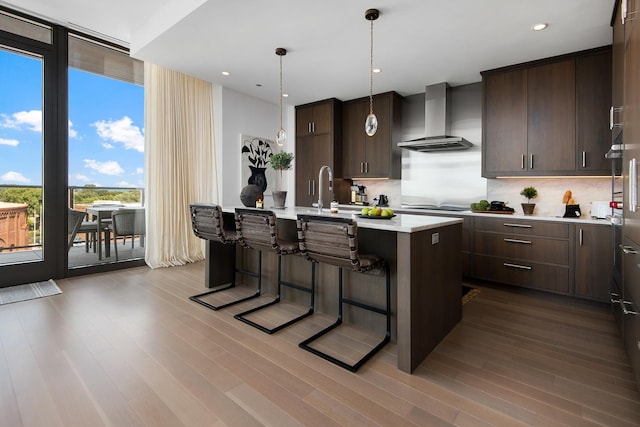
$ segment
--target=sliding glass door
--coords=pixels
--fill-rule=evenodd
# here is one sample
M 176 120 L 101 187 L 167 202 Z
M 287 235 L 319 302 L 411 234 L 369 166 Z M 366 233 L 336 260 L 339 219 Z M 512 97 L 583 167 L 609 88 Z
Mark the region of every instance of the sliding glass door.
M 2 14 L 0 18 L 0 287 L 58 277 L 64 256 L 64 241 L 66 213 L 62 208 L 65 202 L 58 197 L 63 184 L 59 177 L 58 155 L 61 147 L 66 154 L 66 128 L 61 133 L 58 124 L 61 114 L 66 116 L 66 107 L 60 108 L 57 53 L 53 46 L 54 30 L 50 27 L 12 15 Z
M 6 46 L 0 46 L 0 106 L 0 265 L 39 262 L 43 257 L 43 241 L 45 237 L 42 225 L 43 210 L 43 134 L 42 130 L 43 116 L 43 59 L 41 55 L 36 55 L 10 49 Z

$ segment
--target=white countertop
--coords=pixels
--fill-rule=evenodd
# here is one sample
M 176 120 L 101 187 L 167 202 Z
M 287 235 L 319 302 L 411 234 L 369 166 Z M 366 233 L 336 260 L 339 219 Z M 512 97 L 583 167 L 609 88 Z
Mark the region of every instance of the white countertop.
M 321 216 L 334 217 L 353 218 L 357 223 L 359 228 L 363 228 L 408 233 L 412 233 L 441 227 L 463 222 L 463 218 L 446 217 L 419 215 L 407 213 L 399 214 L 389 219 L 378 219 L 362 218 L 358 216 L 358 212 L 350 210 L 342 210 L 337 214 L 331 214 L 329 209 L 323 209 Z M 314 215 L 318 215 L 317 209 L 308 207 L 297 207 L 281 209 L 269 209 L 267 206 L 266 210 L 272 210 L 278 218 L 296 220 L 298 214 Z M 235 212 L 235 206 L 222 208 L 224 212 L 229 213 Z
M 602 225 L 612 225 L 609 219 L 595 219 L 583 216 L 578 218 L 551 217 L 531 215 L 524 215 L 515 213 L 511 215 L 506 214 L 476 213 L 469 210 L 465 211 L 453 211 L 437 210 L 421 209 L 401 208 L 395 209 L 394 207 L 394 212 L 399 212 L 417 215 L 446 215 L 447 217 L 452 215 L 464 217 L 467 216 L 501 218 L 505 219 L 508 218 L 524 220 L 554 221 L 559 222 Z M 360 211 L 363 206 L 351 205 L 340 205 L 340 208 L 346 210 L 355 210 Z

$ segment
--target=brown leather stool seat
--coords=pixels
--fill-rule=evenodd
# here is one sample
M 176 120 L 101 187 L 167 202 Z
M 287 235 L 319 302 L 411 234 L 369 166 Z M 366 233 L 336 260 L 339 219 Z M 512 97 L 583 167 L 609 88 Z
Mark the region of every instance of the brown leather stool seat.
M 257 297 L 261 295 L 261 270 L 256 273 L 241 269 L 238 269 L 234 264 L 234 275 L 232 281 L 228 284 L 222 285 L 210 291 L 189 297 L 189 299 L 213 310 L 217 310 L 226 307 Z M 192 227 L 194 234 L 202 239 L 214 241 L 224 244 L 236 244 L 238 240 L 235 228 L 235 221 L 224 222 L 221 206 L 214 204 L 191 204 L 190 207 Z M 257 278 L 257 289 L 249 295 L 234 299 L 230 301 L 215 305 L 210 302 L 209 295 L 236 287 L 235 273 Z
M 235 219 L 238 241 L 242 245 L 247 248 L 261 251 L 270 251 L 277 254 L 277 294 L 272 301 L 235 315 L 234 317 L 264 332 L 271 334 L 284 328 L 312 314 L 314 310 L 314 294 L 315 286 L 313 280 L 310 288 L 294 283 L 282 280 L 282 259 L 283 255 L 299 254 L 298 242 L 294 240 L 286 240 L 278 237 L 277 220 L 275 213 L 269 210 L 255 209 L 246 209 L 236 208 Z M 268 327 L 250 319 L 249 315 L 279 303 L 282 299 L 282 287 L 289 288 L 309 294 L 309 305 L 307 311 L 274 327 Z M 315 267 L 312 263 L 312 279 L 315 275 Z
M 297 225 L 300 250 L 303 255 L 313 262 L 330 264 L 338 267 L 338 315 L 335 322 L 299 344 L 300 347 L 344 368 L 354 372 L 358 369 L 378 351 L 390 341 L 391 327 L 390 282 L 390 274 L 388 266 L 383 258 L 376 255 L 359 253 L 357 235 L 357 223 L 349 218 L 303 215 L 298 215 Z M 343 305 L 350 306 L 369 311 L 385 316 L 386 326 L 383 339 L 379 343 L 353 364 L 348 363 L 332 355 L 311 346 L 314 341 L 340 326 L 343 322 Z M 344 297 L 343 286 L 343 272 L 345 268 L 360 273 L 384 275 L 386 286 L 385 290 L 386 302 L 385 307 L 381 308 L 362 301 Z

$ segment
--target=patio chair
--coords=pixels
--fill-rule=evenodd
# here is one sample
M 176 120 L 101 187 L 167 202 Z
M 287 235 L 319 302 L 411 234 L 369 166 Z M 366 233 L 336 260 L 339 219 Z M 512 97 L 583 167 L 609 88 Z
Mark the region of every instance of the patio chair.
M 84 212 L 69 209 L 68 214 L 68 230 L 67 228 L 68 236 L 68 252 L 73 245 L 76 235 L 80 227 L 85 216 Z
M 131 244 L 132 250 L 134 247 L 134 237 L 139 235 L 140 241 L 140 246 L 144 246 L 144 239 L 146 235 L 146 231 L 145 214 L 143 210 L 137 209 L 120 209 L 112 214 L 112 222 L 109 226 L 110 231 L 113 233 L 113 239 L 116 256 L 116 261 L 119 261 L 117 240 L 119 236 L 124 238 L 130 236 L 132 240 Z M 124 239 L 123 244 L 126 242 Z

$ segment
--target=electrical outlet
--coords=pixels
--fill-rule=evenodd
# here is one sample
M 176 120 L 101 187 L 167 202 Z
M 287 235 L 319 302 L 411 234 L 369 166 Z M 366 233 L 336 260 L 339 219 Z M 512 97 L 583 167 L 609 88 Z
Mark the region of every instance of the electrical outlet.
M 432 236 L 432 244 L 436 244 L 439 243 L 439 233 L 433 233 Z

